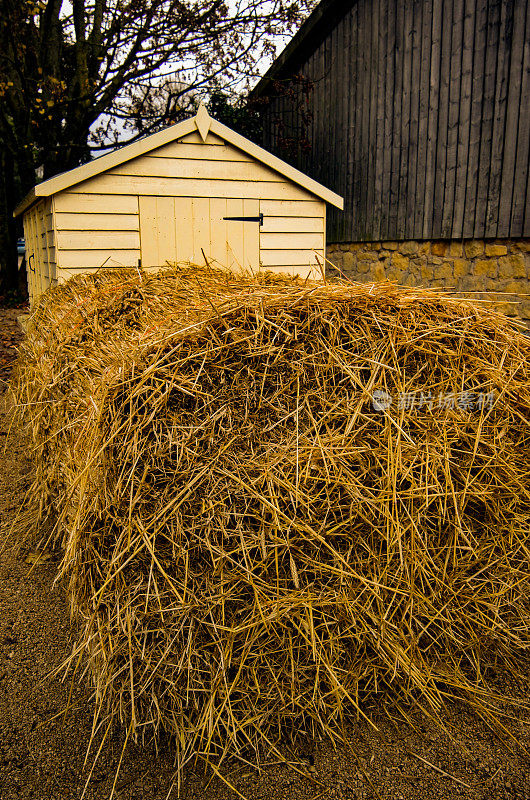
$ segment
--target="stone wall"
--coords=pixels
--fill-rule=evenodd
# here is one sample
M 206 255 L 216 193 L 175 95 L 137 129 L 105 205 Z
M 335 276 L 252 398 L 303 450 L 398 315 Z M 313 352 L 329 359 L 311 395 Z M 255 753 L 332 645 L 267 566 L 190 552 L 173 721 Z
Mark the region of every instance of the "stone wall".
M 416 241 L 332 244 L 327 247 L 327 257 L 342 273 L 353 280 L 361 282 L 391 280 L 403 285 L 443 287 L 468 296 L 496 301 L 494 306 L 509 316 L 522 318 L 530 329 L 530 239 L 510 240 Z

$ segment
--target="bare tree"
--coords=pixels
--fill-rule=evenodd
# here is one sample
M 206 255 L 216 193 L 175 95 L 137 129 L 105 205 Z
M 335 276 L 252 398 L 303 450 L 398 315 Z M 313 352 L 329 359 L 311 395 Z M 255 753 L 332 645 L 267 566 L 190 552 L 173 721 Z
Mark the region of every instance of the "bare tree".
M 16 227 L 10 219 L 14 204 L 36 183 L 36 169 L 41 166 L 44 179 L 91 159 L 92 154 L 120 142 L 133 140 L 180 119 L 196 96 L 214 86 L 237 87 L 257 74 L 261 60 L 273 54 L 277 38 L 291 32 L 314 5 L 316 0 L 235 0 L 229 3 L 216 0 L 43 0 L 0 0 L 0 281 L 4 288 L 13 284 L 16 274 Z

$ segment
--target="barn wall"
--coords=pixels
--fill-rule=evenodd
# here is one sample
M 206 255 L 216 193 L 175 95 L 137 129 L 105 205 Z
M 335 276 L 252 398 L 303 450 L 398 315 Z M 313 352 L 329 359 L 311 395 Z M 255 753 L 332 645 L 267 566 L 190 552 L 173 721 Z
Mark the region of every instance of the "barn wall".
M 264 115 L 264 146 L 345 197 L 345 212 L 330 208 L 328 219 L 328 242 L 399 240 L 488 239 L 530 236 L 529 169 L 530 139 L 530 16 L 528 0 L 356 0 L 320 44 L 302 45 L 276 78 L 273 98 Z M 290 85 L 289 78 L 299 75 L 309 80 L 309 90 L 301 81 Z

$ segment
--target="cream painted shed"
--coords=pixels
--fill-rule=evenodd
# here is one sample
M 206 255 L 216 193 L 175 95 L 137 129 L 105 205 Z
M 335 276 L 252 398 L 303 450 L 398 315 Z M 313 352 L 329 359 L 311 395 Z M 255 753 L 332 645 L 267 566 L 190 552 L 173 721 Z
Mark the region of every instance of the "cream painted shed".
M 23 214 L 30 300 L 34 300 L 50 286 L 80 272 L 90 272 L 109 267 L 139 266 L 150 271 L 170 263 L 204 263 L 205 259 L 225 268 L 264 269 L 304 276 L 321 274 L 317 254 L 325 255 L 326 202 L 343 209 L 341 197 L 216 120 L 201 106 L 196 116 L 37 185 L 14 211 L 15 216 Z

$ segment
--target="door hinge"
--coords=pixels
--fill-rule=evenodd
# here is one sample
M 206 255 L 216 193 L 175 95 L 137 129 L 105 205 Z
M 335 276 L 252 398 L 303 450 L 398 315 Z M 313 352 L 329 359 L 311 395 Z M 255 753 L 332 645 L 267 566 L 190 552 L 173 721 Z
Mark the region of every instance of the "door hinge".
M 260 213 L 259 216 L 235 216 L 223 217 L 224 220 L 235 221 L 240 221 L 259 222 L 260 226 L 263 226 L 264 217 L 263 213 Z

